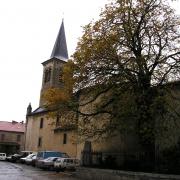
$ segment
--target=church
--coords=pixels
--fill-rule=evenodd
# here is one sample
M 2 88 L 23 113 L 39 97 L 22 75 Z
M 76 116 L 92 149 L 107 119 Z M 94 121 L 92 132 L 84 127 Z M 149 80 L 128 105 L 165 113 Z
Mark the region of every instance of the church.
M 62 21 L 52 52 L 50 58 L 42 63 L 43 67 L 42 87 L 41 90 L 39 103 L 39 107 L 33 111 L 30 104 L 27 109 L 26 120 L 25 149 L 29 151 L 43 151 L 47 150 L 52 151 L 58 151 L 67 153 L 70 157 L 74 157 L 86 160 L 82 163 L 86 165 L 93 163 L 92 162 L 96 165 L 109 157 L 113 158 L 119 165 L 125 161 L 130 159 L 126 159 L 124 158 L 135 157 L 139 152 L 140 148 L 137 136 L 133 131 L 123 134 L 117 133 L 116 136 L 110 136 L 103 140 L 95 141 L 91 138 L 85 140 L 81 140 L 84 139 L 78 135 L 78 130 L 85 127 L 80 127 L 81 117 L 74 112 L 62 113 L 61 117 L 57 115 L 58 116 L 50 116 L 50 112 L 45 106 L 44 100 L 42 96 L 44 92 L 50 88 L 56 88 L 60 89 L 63 88 L 63 83 L 62 79 L 63 67 L 66 63 L 68 59 L 68 53 L 65 33 L 64 22 Z M 179 129 L 171 125 L 173 130 L 170 130 L 170 135 L 168 132 L 168 137 L 172 137 L 171 139 L 169 138 L 157 139 L 158 147 L 167 145 L 170 146 L 177 143 L 180 134 Z M 72 120 L 76 119 L 77 124 L 76 128 L 75 126 L 69 127 L 62 125 L 63 118 L 64 119 Z M 92 126 L 99 126 L 109 118 L 106 116 L 98 116 L 94 118 L 96 123 Z M 78 98 L 80 103 L 92 96 L 84 91 Z M 173 85 L 174 92 L 179 98 L 179 82 Z M 92 110 L 93 104 L 90 104 L 82 108 L 81 111 L 89 112 Z M 129 156 L 126 156 L 128 152 Z M 173 132 L 175 134 L 172 136 Z
M 70 156 L 75 157 L 77 153 L 76 150 L 76 142 L 74 139 L 76 135 L 75 130 L 71 129 L 65 130 L 59 126 L 59 117 L 53 118 L 49 116 L 49 112 L 44 108 L 45 103 L 42 97 L 42 95 L 47 89 L 52 88 L 63 88 L 63 83 L 61 78 L 62 76 L 62 69 L 64 65 L 68 59 L 68 53 L 67 49 L 65 31 L 64 26 L 64 22 L 62 21 L 52 52 L 50 58 L 42 63 L 43 67 L 43 71 L 42 86 L 40 96 L 39 107 L 33 111 L 30 104 L 27 109 L 26 123 L 26 138 L 25 149 L 34 151 L 49 150 L 65 152 Z

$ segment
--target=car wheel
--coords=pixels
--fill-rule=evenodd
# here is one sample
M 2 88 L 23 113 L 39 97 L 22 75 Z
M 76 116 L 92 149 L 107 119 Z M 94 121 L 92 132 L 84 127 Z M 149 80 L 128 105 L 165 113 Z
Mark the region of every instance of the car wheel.
M 57 173 L 61 171 L 60 170 L 56 168 L 55 170 Z
M 64 168 L 62 168 L 63 173 L 66 169 L 65 166 Z
M 53 165 L 52 167 L 51 165 L 49 168 L 50 171 L 53 171 L 54 169 Z

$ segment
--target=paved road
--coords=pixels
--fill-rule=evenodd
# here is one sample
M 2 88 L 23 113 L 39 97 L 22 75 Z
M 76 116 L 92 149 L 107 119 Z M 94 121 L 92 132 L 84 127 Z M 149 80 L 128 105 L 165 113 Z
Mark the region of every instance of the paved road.
M 78 180 L 74 178 L 73 178 L 71 172 L 63 172 L 57 173 L 53 171 L 46 171 L 33 167 L 21 164 L 17 164 L 8 162 L 0 161 L 0 180 Z

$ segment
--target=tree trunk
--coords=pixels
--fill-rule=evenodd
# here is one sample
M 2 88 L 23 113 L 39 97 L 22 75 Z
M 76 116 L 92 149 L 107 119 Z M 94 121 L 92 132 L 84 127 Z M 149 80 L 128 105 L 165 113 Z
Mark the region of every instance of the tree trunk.
M 144 156 L 143 161 L 142 167 L 148 170 L 154 170 L 155 164 L 155 117 L 152 113 L 151 108 L 154 100 L 156 96 L 155 91 L 151 88 L 146 89 L 140 90 L 137 96 L 137 102 L 136 100 L 137 106 L 137 117 L 138 115 L 137 122 L 138 120 L 137 127 L 137 132 Z

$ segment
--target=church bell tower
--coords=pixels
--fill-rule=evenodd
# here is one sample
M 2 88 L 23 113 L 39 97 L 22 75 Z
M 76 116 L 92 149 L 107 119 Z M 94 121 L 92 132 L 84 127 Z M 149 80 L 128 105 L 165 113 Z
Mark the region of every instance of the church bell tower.
M 63 86 L 62 77 L 63 67 L 66 62 L 67 62 L 68 58 L 68 52 L 67 48 L 65 32 L 63 19 L 59 31 L 51 54 L 50 59 L 42 63 L 43 67 L 43 71 L 42 86 L 40 96 L 40 106 L 41 108 L 44 104 L 42 97 L 43 92 L 50 88 L 62 88 Z

